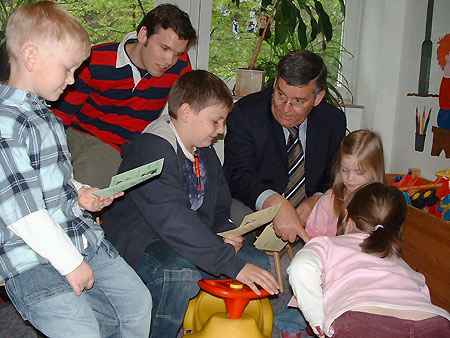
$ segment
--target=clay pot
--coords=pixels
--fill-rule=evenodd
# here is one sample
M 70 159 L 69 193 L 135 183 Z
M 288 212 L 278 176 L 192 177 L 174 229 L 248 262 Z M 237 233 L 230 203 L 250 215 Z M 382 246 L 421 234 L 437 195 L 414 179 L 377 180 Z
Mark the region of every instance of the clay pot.
M 265 76 L 265 70 L 257 70 L 245 68 L 239 68 L 237 71 L 235 92 L 236 96 L 242 97 L 252 93 L 257 92 L 263 89 Z

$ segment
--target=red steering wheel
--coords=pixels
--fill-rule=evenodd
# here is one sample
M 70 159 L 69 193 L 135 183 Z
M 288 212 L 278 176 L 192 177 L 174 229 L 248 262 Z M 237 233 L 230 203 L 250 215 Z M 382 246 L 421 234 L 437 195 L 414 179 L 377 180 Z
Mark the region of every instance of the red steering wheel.
M 269 296 L 269 292 L 263 289 L 259 289 L 262 294 L 258 295 L 251 290 L 248 286 L 231 279 L 215 280 L 207 280 L 205 279 L 198 282 L 201 289 L 213 295 L 224 298 L 226 306 L 226 311 L 229 318 L 233 319 L 237 319 L 241 318 L 243 311 L 251 299 L 257 299 Z

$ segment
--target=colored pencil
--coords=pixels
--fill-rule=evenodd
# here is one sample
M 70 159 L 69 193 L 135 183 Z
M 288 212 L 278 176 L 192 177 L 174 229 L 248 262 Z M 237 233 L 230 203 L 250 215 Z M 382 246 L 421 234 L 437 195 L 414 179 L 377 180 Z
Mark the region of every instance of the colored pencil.
M 421 132 L 422 136 L 424 134 L 424 130 L 425 116 L 425 105 L 424 108 L 422 116 L 421 126 L 422 128 L 421 127 Z
M 418 109 L 416 106 L 416 134 L 420 133 L 419 132 L 419 125 L 420 123 L 419 122 Z
M 427 129 L 429 122 L 431 114 L 431 110 L 433 109 L 430 108 L 425 124 L 424 130 L 424 134 L 426 134 Z

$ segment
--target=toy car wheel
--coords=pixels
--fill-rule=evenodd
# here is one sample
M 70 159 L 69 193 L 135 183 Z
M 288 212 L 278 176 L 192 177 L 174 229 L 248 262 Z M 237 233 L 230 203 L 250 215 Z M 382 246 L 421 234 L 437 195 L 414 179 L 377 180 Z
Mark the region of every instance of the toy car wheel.
M 427 189 L 423 194 L 423 201 L 425 206 L 432 206 L 437 203 L 440 199 L 439 198 L 436 194 L 436 189 Z
M 424 208 L 425 204 L 424 199 L 423 197 L 424 193 L 423 191 L 417 191 L 410 197 L 412 206 L 416 207 L 416 208 L 420 209 Z

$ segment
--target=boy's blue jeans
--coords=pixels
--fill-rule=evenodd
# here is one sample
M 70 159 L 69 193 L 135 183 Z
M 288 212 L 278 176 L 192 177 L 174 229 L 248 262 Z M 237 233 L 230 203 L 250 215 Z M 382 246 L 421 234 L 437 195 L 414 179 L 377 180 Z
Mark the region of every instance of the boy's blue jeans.
M 133 270 L 117 253 L 114 247 L 108 241 L 104 241 L 96 253 L 90 245 L 84 253 L 86 262 L 90 265 L 94 272 L 95 281 L 92 289 L 83 291 L 81 296 L 76 296 L 68 282 L 49 264 L 37 266 L 6 281 L 5 286 L 8 295 L 23 319 L 27 320 L 48 337 L 65 337 L 69 338 L 78 337 L 128 337 L 132 338 L 143 337 L 148 337 L 150 325 L 152 300 L 148 290 Z
M 150 290 L 153 300 L 152 321 L 150 333 L 150 338 L 175 338 L 180 330 L 188 304 L 189 300 L 197 295 L 199 291 L 198 281 L 203 278 L 210 279 L 217 279 L 217 277 L 209 275 L 195 266 L 183 257 L 174 251 L 158 238 L 154 238 L 146 248 L 140 259 L 139 265 L 137 269 L 138 274 Z M 269 261 L 265 252 L 257 249 L 252 245 L 244 242 L 238 256 L 246 261 L 265 269 L 269 270 Z

